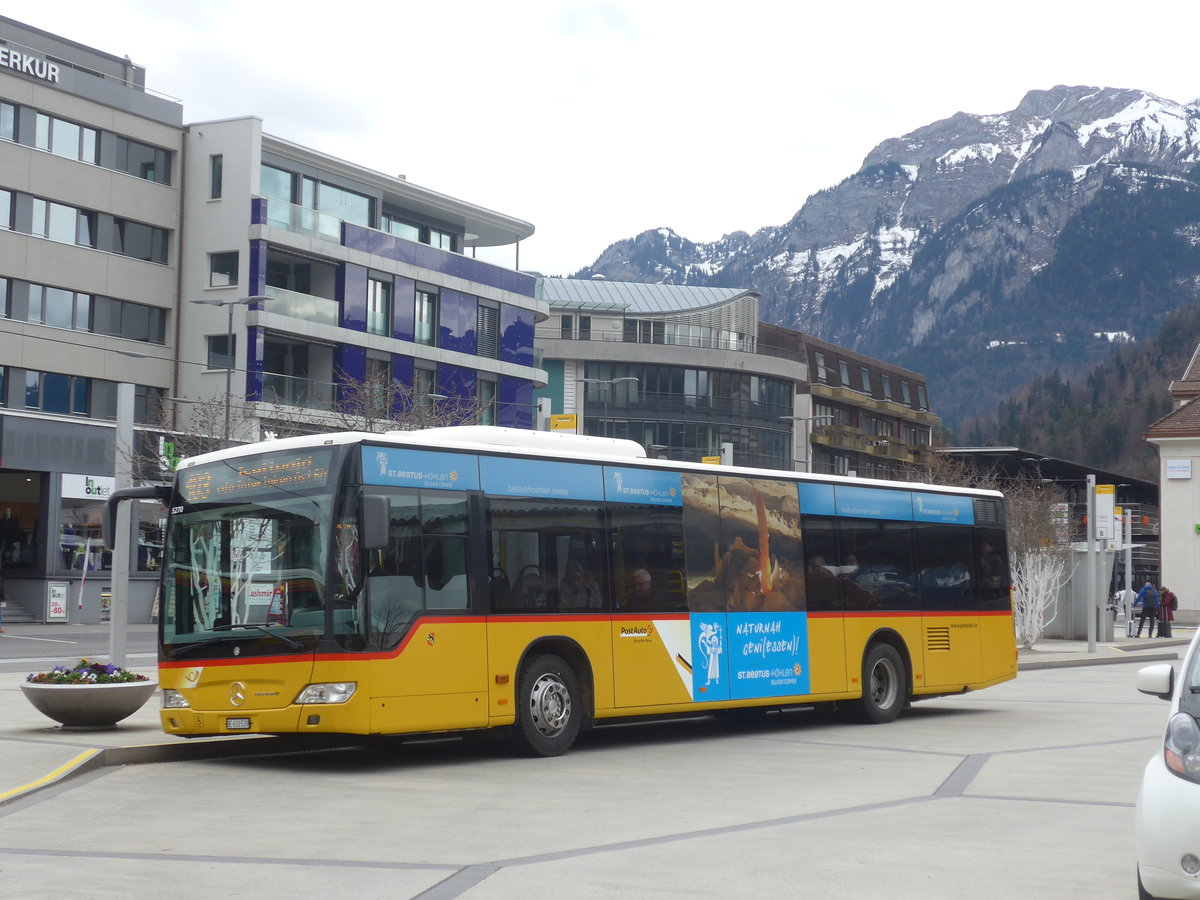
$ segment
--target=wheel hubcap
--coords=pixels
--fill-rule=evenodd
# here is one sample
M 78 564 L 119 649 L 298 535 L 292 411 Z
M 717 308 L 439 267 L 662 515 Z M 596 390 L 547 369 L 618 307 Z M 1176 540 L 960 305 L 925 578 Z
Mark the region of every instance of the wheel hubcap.
M 556 674 L 548 673 L 539 678 L 533 686 L 530 696 L 530 710 L 531 720 L 539 732 L 546 737 L 556 737 L 564 731 L 570 719 L 572 709 L 570 694 L 562 680 Z
M 892 667 L 886 660 L 880 660 L 872 669 L 870 681 L 870 691 L 872 699 L 877 708 L 886 709 L 895 704 L 898 680 Z

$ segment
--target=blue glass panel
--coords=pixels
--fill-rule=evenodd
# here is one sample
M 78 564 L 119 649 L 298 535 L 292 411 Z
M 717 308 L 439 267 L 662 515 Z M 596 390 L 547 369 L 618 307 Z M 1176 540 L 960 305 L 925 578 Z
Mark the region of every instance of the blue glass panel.
M 366 377 L 366 349 L 363 347 L 339 344 L 335 352 L 336 366 L 347 378 L 357 382 L 363 382 Z
M 408 386 L 413 384 L 414 374 L 414 360 L 410 357 L 394 356 L 392 362 L 392 378 L 401 385 Z M 408 412 L 409 400 L 407 393 L 402 394 L 398 391 L 394 400 L 393 414 L 399 416 Z
M 70 377 L 64 374 L 50 373 L 43 373 L 42 380 L 41 409 L 46 412 L 65 414 L 70 414 Z
M 828 516 L 836 514 L 833 489 L 833 485 L 800 483 L 799 490 L 800 513 L 804 515 L 822 515 Z
M 437 379 L 438 393 L 457 400 L 468 401 L 475 397 L 477 375 L 476 370 L 443 364 L 438 367 Z
M 368 273 L 366 268 L 346 263 L 339 271 L 339 299 L 342 305 L 342 326 L 349 329 L 366 332 L 367 303 L 366 305 Z
M 394 337 L 399 340 L 414 341 L 415 282 L 411 279 L 396 277 L 395 281 L 394 310 Z
M 263 361 L 265 338 L 265 329 L 261 327 L 253 327 L 247 331 L 247 363 L 245 375 L 245 396 L 248 401 L 258 401 L 262 400 L 263 382 Z
M 500 347 L 499 358 L 504 361 L 522 365 L 533 365 L 533 339 L 534 333 L 533 312 L 506 304 L 500 304 Z
M 913 517 L 911 494 L 907 491 L 898 491 L 837 485 L 835 489 L 838 515 L 862 518 L 870 518 L 911 521 Z
M 251 224 L 267 224 L 267 219 L 268 200 L 264 198 L 252 198 L 251 203 Z
M 543 460 L 515 459 L 500 457 L 481 457 L 480 462 L 481 482 L 486 493 L 499 496 L 522 496 L 578 500 L 598 501 L 604 498 L 601 466 Z
M 371 230 L 357 225 L 345 223 L 342 235 L 342 244 L 348 248 L 365 252 L 370 252 Z
M 912 495 L 915 520 L 919 521 L 970 525 L 974 524 L 974 508 L 972 498 L 966 497 L 914 492 Z
M 497 424 L 501 426 L 527 429 L 532 428 L 533 417 L 532 408 L 533 387 L 530 381 L 509 376 L 501 376 L 498 381 L 497 396 L 498 409 L 497 414 Z
M 476 351 L 475 332 L 478 302 L 476 297 L 454 291 L 444 289 L 441 293 L 441 334 L 438 346 L 445 349 L 474 355 Z
M 249 273 L 249 290 L 251 296 L 264 296 L 266 287 L 266 265 L 268 245 L 266 241 L 255 240 L 250 242 Z
M 473 455 L 372 446 L 362 446 L 362 458 L 363 480 L 365 484 L 448 489 L 463 491 L 479 490 L 478 458 Z
M 607 501 L 617 503 L 633 503 L 666 506 L 682 506 L 681 475 L 677 472 L 606 466 L 603 471 Z

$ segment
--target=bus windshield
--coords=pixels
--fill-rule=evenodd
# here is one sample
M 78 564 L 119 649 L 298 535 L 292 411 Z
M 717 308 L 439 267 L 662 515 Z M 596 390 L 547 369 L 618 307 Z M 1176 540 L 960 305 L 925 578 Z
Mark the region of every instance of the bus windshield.
M 281 629 L 290 639 L 275 644 L 295 643 L 296 636 L 321 636 L 325 623 L 326 550 L 331 530 L 329 507 L 312 497 L 280 495 L 267 503 L 206 505 L 173 516 L 169 543 L 171 554 L 164 583 L 163 614 L 163 643 L 168 646 L 230 636 L 222 632 L 239 631 L 238 639 L 259 639 L 269 630 Z

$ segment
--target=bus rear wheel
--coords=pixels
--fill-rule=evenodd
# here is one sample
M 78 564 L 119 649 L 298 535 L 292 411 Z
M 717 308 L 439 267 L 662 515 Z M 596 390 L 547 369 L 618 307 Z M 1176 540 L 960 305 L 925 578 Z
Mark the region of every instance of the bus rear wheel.
M 870 646 L 863 660 L 862 675 L 863 694 L 860 706 L 861 719 L 877 725 L 894 721 L 899 715 L 907 699 L 907 679 L 906 668 L 897 650 L 888 644 L 877 643 Z
M 518 715 L 514 731 L 514 740 L 518 749 L 528 755 L 544 757 L 561 755 L 572 746 L 580 730 L 582 711 L 577 677 L 571 667 L 560 657 L 548 654 L 533 656 L 523 668 L 517 686 Z

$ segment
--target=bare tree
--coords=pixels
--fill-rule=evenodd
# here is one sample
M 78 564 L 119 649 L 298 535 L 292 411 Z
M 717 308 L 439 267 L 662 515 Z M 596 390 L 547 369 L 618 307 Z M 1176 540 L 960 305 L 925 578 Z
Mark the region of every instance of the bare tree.
M 1031 648 L 1056 616 L 1058 593 L 1070 576 L 1068 568 L 1070 549 L 1069 536 L 1057 525 L 1056 514 L 1066 499 L 1060 488 L 1025 474 L 1010 477 L 996 470 L 981 470 L 944 454 L 932 454 L 926 469 L 918 474 L 929 483 L 998 490 L 1005 494 L 1008 528 L 1009 562 L 1013 585 L 1014 622 L 1017 640 L 1026 648 Z
M 332 405 L 331 430 L 349 430 L 371 432 L 394 430 L 416 430 L 425 428 L 477 424 L 480 418 L 480 411 L 472 397 L 462 395 L 456 391 L 451 396 L 419 392 L 414 386 L 395 380 L 386 372 L 369 373 L 361 380 L 339 370 L 337 396 Z

